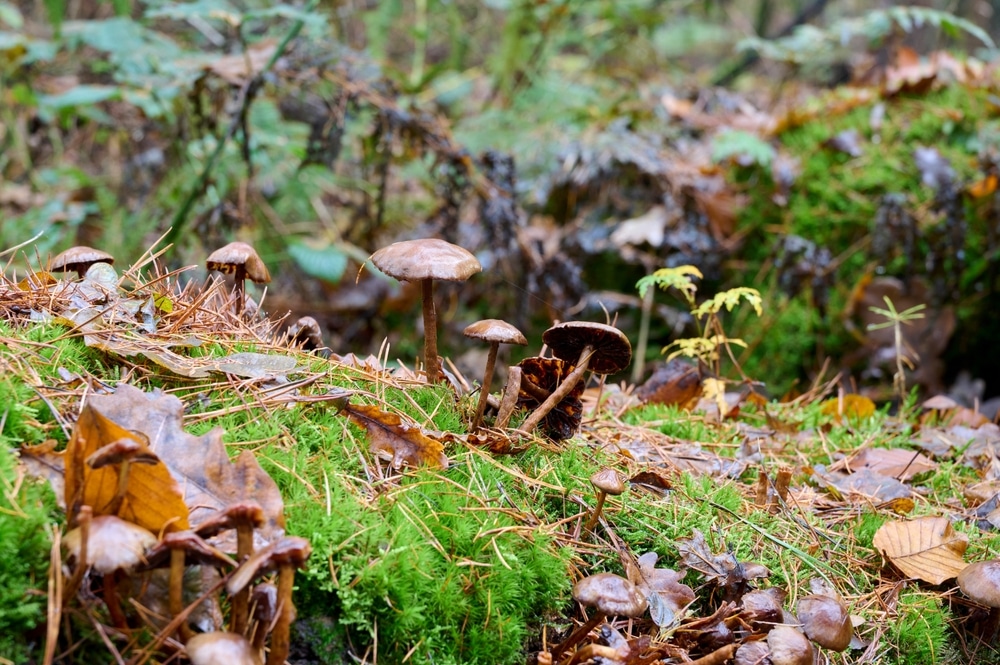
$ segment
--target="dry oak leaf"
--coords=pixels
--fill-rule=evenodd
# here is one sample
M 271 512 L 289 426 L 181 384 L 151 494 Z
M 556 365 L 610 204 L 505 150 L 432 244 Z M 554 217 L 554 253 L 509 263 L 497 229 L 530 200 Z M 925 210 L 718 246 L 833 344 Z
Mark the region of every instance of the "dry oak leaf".
M 121 440 L 131 440 L 145 456 L 156 457 L 147 444 L 147 436 L 119 423 L 102 409 L 100 396 L 92 396 L 83 407 L 75 425 L 64 456 L 65 480 L 65 500 L 69 516 L 75 515 L 83 505 L 92 506 L 95 516 L 111 514 L 154 532 L 189 529 L 187 508 L 178 485 L 165 464 L 161 461 L 151 464 L 130 464 L 127 471 L 124 495 L 117 501 L 121 464 L 116 464 L 94 469 L 87 461 L 98 449 Z
M 873 545 L 886 559 L 897 567 L 905 576 L 918 579 L 936 585 L 953 578 L 968 565 L 962 558 L 968 544 L 968 538 L 965 534 L 954 531 L 947 517 L 926 517 L 908 521 L 890 521 L 880 526 L 873 539 Z
M 345 399 L 341 408 L 355 424 L 365 428 L 368 433 L 372 452 L 390 459 L 393 467 L 398 469 L 404 464 L 415 466 L 425 465 L 447 469 L 448 460 L 443 451 L 443 444 L 427 435 L 417 425 L 403 423 L 399 416 L 383 411 L 376 406 L 351 404 Z
M 126 429 L 140 432 L 148 438 L 150 448 L 160 459 L 180 486 L 184 501 L 190 512 L 189 520 L 193 528 L 233 503 L 255 500 L 263 509 L 266 521 L 254 534 L 261 540 L 271 543 L 284 535 L 283 503 L 277 485 L 259 465 L 251 451 L 244 451 L 231 461 L 222 440 L 223 430 L 216 428 L 201 436 L 192 435 L 183 430 L 183 404 L 179 398 L 156 391 L 146 393 L 132 386 L 124 384 L 118 386 L 114 394 L 91 396 L 90 403 L 102 413 Z M 217 542 L 216 546 L 229 551 L 229 543 Z

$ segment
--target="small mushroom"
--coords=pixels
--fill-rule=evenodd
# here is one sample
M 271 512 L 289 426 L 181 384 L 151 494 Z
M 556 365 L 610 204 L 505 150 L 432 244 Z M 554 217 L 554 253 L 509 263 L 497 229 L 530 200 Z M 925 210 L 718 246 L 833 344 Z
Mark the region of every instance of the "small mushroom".
M 587 521 L 584 527 L 584 531 L 591 531 L 597 524 L 607 495 L 617 496 L 622 494 L 626 488 L 620 475 L 614 469 L 608 468 L 603 468 L 593 474 L 589 479 L 597 491 L 597 503 L 590 517 Z
M 821 646 L 836 651 L 845 651 L 850 644 L 854 632 L 847 606 L 840 600 L 829 595 L 813 594 L 801 598 L 797 604 L 797 614 L 805 635 Z
M 490 343 L 490 348 L 488 356 L 476 412 L 472 425 L 472 431 L 476 431 L 480 426 L 486 406 L 498 351 L 500 344 L 527 345 L 527 340 L 521 331 L 512 325 L 501 320 L 495 319 L 485 319 L 472 324 L 465 328 L 464 333 L 466 337 L 484 340 Z
M 299 345 L 304 351 L 312 351 L 323 347 L 323 342 L 321 329 L 317 320 L 310 316 L 302 316 L 288 328 L 287 335 L 292 345 Z
M 51 261 L 49 267 L 51 271 L 75 271 L 82 279 L 90 267 L 97 263 L 114 264 L 114 257 L 106 252 L 86 246 L 74 246 L 56 255 Z
M 295 615 L 292 597 L 295 569 L 304 567 L 306 561 L 311 553 L 311 546 L 307 540 L 297 537 L 286 537 L 256 552 L 240 566 L 230 578 L 226 587 L 230 595 L 234 595 L 250 584 L 257 577 L 273 570 L 278 569 L 278 610 L 279 614 L 272 633 L 269 655 L 267 661 L 268 665 L 282 665 L 287 657 L 290 646 L 290 627 Z
M 588 369 L 597 374 L 613 374 L 626 368 L 631 360 L 631 346 L 627 337 L 616 328 L 603 324 L 587 322 L 565 322 L 549 328 L 543 335 L 543 340 L 552 350 L 554 356 L 575 364 L 575 368 L 558 387 L 532 414 L 523 424 L 521 429 L 530 433 L 557 404 L 576 387 Z
M 184 646 L 192 665 L 261 665 L 261 660 L 259 654 L 243 636 L 232 632 L 212 632 L 198 634 L 191 637 Z
M 795 628 L 785 625 L 774 626 L 767 636 L 766 641 L 770 650 L 770 658 L 774 665 L 813 665 L 814 659 L 814 650 L 811 643 L 806 636 Z
M 575 600 L 582 604 L 596 609 L 595 614 L 577 629 L 564 641 L 552 649 L 551 653 L 554 660 L 558 660 L 559 656 L 577 643 L 608 616 L 616 616 L 637 617 L 642 615 L 648 607 L 647 601 L 641 590 L 629 580 L 611 573 L 599 573 L 582 579 L 575 584 L 572 594 Z
M 979 627 L 977 632 L 983 640 L 990 640 L 995 636 L 1000 625 L 1000 560 L 995 559 L 972 563 L 965 567 L 958 575 L 956 580 L 959 587 L 966 596 L 975 602 L 989 608 L 988 617 Z
M 783 610 L 781 604 L 781 599 L 778 595 L 780 591 L 772 587 L 771 589 L 751 591 L 743 595 L 740 601 L 742 608 L 741 614 L 755 631 L 767 632 L 775 625 L 783 622 Z
M 736 651 L 734 658 L 734 665 L 765 665 L 771 663 L 770 658 L 770 649 L 765 641 L 753 641 L 742 644 Z
M 111 515 L 102 515 L 91 518 L 87 534 L 87 542 L 85 550 L 86 561 L 80 561 L 82 542 L 82 531 L 78 528 L 69 531 L 63 539 L 64 545 L 80 566 L 90 566 L 103 576 L 103 592 L 105 603 L 116 626 L 123 629 L 127 624 L 118 601 L 116 575 L 120 572 L 130 572 L 143 562 L 146 550 L 156 544 L 156 537 L 146 529 Z
M 254 248 L 247 243 L 236 241 L 216 250 L 210 254 L 206 261 L 207 269 L 235 275 L 236 309 L 237 315 L 243 314 L 245 295 L 245 282 L 247 278 L 258 284 L 265 284 L 271 282 L 271 277 L 266 266 Z
M 278 608 L 278 590 L 274 584 L 264 582 L 255 586 L 251 598 L 251 604 L 254 622 L 251 642 L 256 650 L 262 651 L 264 647 L 265 637 L 276 616 Z
M 371 257 L 373 264 L 386 275 L 402 281 L 420 281 L 422 289 L 424 330 L 425 334 L 424 360 L 427 377 L 430 383 L 437 383 L 441 372 L 437 344 L 437 322 L 433 296 L 433 280 L 464 281 L 483 269 L 474 255 L 462 248 L 440 239 L 418 239 L 394 243 L 375 252 Z
M 127 492 L 131 464 L 145 464 L 154 465 L 158 463 L 159 459 L 147 445 L 134 438 L 121 438 L 98 449 L 87 458 L 86 463 L 90 468 L 95 470 L 112 465 L 117 465 L 119 474 L 116 492 L 108 506 L 101 507 L 101 511 L 106 514 L 117 514 Z

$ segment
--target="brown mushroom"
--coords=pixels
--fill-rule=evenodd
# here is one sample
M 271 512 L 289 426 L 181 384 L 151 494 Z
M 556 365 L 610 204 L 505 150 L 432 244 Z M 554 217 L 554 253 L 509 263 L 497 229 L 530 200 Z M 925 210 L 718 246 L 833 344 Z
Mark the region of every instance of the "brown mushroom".
M 619 496 L 627 489 L 620 475 L 614 469 L 608 468 L 603 468 L 596 472 L 590 477 L 590 481 L 598 492 L 597 499 L 597 503 L 590 517 L 587 521 L 584 527 L 584 531 L 591 531 L 597 524 L 607 495 Z
M 978 628 L 977 633 L 984 640 L 992 640 L 1000 625 L 1000 560 L 995 559 L 972 563 L 965 567 L 958 575 L 956 580 L 959 587 L 966 596 L 975 602 L 989 608 L 987 618 Z
M 247 278 L 258 284 L 265 284 L 271 282 L 271 277 L 266 266 L 254 248 L 245 242 L 236 241 L 216 250 L 210 254 L 206 261 L 207 269 L 221 272 L 225 274 L 233 274 L 235 278 L 236 306 L 237 316 L 243 312 L 245 301 L 245 282 Z
M 551 650 L 552 657 L 556 660 L 566 651 L 577 643 L 608 616 L 640 617 L 646 610 L 649 605 L 641 590 L 629 580 L 611 573 L 599 573 L 582 579 L 575 584 L 572 592 L 573 598 L 585 606 L 596 608 L 595 614 L 577 629 L 564 641 Z
M 520 428 L 529 434 L 557 404 L 576 387 L 588 369 L 597 374 L 613 374 L 626 368 L 631 360 L 631 346 L 627 337 L 618 329 L 604 324 L 585 322 L 565 322 L 549 328 L 543 335 L 543 341 L 552 349 L 553 355 L 564 360 L 575 363 L 575 368 L 549 397 L 531 415 Z
M 123 437 L 98 449 L 85 460 L 87 465 L 92 469 L 96 470 L 111 465 L 117 465 L 119 474 L 116 492 L 110 503 L 106 506 L 99 507 L 102 513 L 109 514 L 117 514 L 127 492 L 131 464 L 145 464 L 154 465 L 158 463 L 159 459 L 146 444 L 135 438 L 127 438 Z
M 306 561 L 311 553 L 311 546 L 307 540 L 297 537 L 286 537 L 254 553 L 230 578 L 226 587 L 230 595 L 234 595 L 246 587 L 259 576 L 276 569 L 278 570 L 278 600 L 279 614 L 272 633 L 270 649 L 267 661 L 268 665 L 282 665 L 287 657 L 290 645 L 290 625 L 294 619 L 295 611 L 292 602 L 295 569 L 304 567 Z
M 471 428 L 473 432 L 478 429 L 481 423 L 485 409 L 495 366 L 499 345 L 504 344 L 527 345 L 527 338 L 514 326 L 499 319 L 485 319 L 467 326 L 464 331 L 465 336 L 490 342 L 490 348 L 488 356 L 476 412 Z
M 82 552 L 82 533 L 79 528 L 73 529 L 64 536 L 63 543 L 80 566 L 90 566 L 103 576 L 103 598 L 116 627 L 123 628 L 127 625 L 117 598 L 117 576 L 119 572 L 130 572 L 143 562 L 146 550 L 156 544 L 156 537 L 146 529 L 111 515 L 103 515 L 91 518 L 87 532 L 87 543 Z M 85 553 L 86 561 L 79 560 L 81 553 Z
M 299 345 L 304 351 L 312 351 L 323 347 L 323 342 L 321 329 L 319 323 L 314 317 L 308 316 L 302 316 L 288 328 L 287 335 L 292 345 Z
M 49 267 L 50 271 L 76 271 L 81 280 L 89 268 L 96 263 L 114 264 L 114 257 L 106 252 L 86 246 L 75 246 L 61 252 L 52 259 Z
M 814 650 L 811 643 L 805 635 L 796 629 L 786 625 L 774 626 L 767 636 L 766 641 L 770 650 L 770 658 L 774 665 L 812 665 L 814 661 Z
M 212 632 L 198 634 L 191 637 L 185 645 L 185 650 L 192 665 L 261 665 L 260 653 L 241 635 L 230 632 Z
M 422 289 L 424 330 L 425 334 L 424 363 L 428 381 L 435 384 L 438 380 L 441 369 L 438 357 L 437 338 L 437 322 L 433 296 L 433 280 L 464 281 L 482 270 L 479 261 L 467 250 L 440 239 L 418 239 L 394 243 L 375 252 L 371 257 L 373 264 L 386 275 L 402 281 L 420 281 Z
M 837 651 L 845 651 L 850 644 L 853 634 L 853 628 L 847 606 L 840 600 L 829 595 L 812 594 L 802 597 L 797 604 L 797 615 L 802 626 L 802 630 L 809 639 L 823 647 Z

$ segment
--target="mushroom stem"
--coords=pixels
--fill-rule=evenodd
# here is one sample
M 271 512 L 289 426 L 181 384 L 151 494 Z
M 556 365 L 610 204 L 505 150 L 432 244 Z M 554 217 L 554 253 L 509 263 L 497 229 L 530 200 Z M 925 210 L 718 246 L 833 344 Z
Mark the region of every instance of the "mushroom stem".
M 596 525 L 599 519 L 607 494 L 604 490 L 598 490 L 597 504 L 594 509 L 590 517 L 584 527 L 584 531 L 591 531 Z
M 243 635 L 248 625 L 250 589 L 249 584 L 233 596 L 231 624 L 231 631 Z M 237 527 L 237 563 L 241 565 L 252 552 L 253 548 L 253 527 L 248 523 L 239 523 Z
M 169 587 L 168 594 L 168 607 L 173 617 L 180 615 L 184 609 L 183 600 L 183 583 L 186 553 L 181 547 L 171 548 L 170 555 Z M 183 641 L 187 641 L 190 636 L 190 629 L 185 621 L 180 624 L 178 630 Z
M 237 266 L 235 273 L 235 287 L 236 301 L 235 305 L 237 317 L 241 315 L 244 309 L 245 289 L 246 269 L 241 266 Z
M 440 372 L 440 365 L 438 360 L 437 337 L 437 323 L 435 307 L 433 297 L 433 280 L 428 278 L 422 280 L 422 288 L 425 343 L 424 356 L 425 372 L 429 383 L 437 383 Z
M 294 618 L 295 612 L 292 602 L 292 594 L 294 582 L 295 566 L 291 563 L 285 563 L 280 566 L 278 580 L 278 608 L 279 616 L 272 632 L 270 648 L 267 660 L 267 665 L 283 665 L 290 649 L 290 626 Z
M 590 619 L 575 630 L 561 643 L 552 648 L 551 653 L 553 660 L 557 660 L 563 653 L 583 639 L 589 632 L 606 618 L 606 614 L 598 610 Z
M 478 430 L 483 418 L 494 370 L 499 347 L 499 342 L 491 342 L 490 348 L 488 356 L 476 412 L 472 425 L 472 432 Z
M 89 565 L 87 565 L 91 522 L 93 514 L 91 506 L 83 505 L 77 516 L 77 525 L 80 530 L 80 548 L 75 570 L 66 585 L 63 596 L 63 602 L 67 603 L 69 599 L 74 598 L 83 580 L 84 575 Z
M 522 425 L 520 429 L 529 434 L 537 427 L 544 417 L 570 393 L 583 376 L 586 371 L 593 348 L 587 345 L 581 354 L 579 363 L 548 398 L 540 405 Z
M 511 366 L 508 370 L 507 384 L 504 391 L 494 426 L 501 429 L 507 426 L 516 406 L 519 390 L 522 384 L 522 372 L 520 366 Z
M 103 599 L 109 611 L 109 615 L 115 628 L 122 629 L 127 629 L 127 621 L 119 603 L 117 588 L 117 581 L 116 576 L 119 571 L 115 570 L 103 575 Z

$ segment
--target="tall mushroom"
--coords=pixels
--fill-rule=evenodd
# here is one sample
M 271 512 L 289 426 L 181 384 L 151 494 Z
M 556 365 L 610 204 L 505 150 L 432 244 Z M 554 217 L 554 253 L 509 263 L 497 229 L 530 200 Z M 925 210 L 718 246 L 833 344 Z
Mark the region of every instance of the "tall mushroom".
M 207 269 L 235 275 L 236 309 L 237 316 L 243 312 L 245 298 L 245 282 L 247 278 L 258 284 L 270 283 L 271 279 L 268 269 L 254 248 L 245 242 L 236 241 L 216 250 L 210 254 L 206 261 Z
M 398 242 L 376 251 L 371 257 L 373 264 L 386 275 L 402 281 L 420 281 L 422 289 L 422 301 L 425 338 L 424 357 L 425 369 L 429 383 L 437 383 L 440 372 L 437 344 L 437 321 L 433 297 L 433 280 L 464 281 L 483 269 L 474 255 L 462 248 L 440 239 L 418 239 Z
M 607 495 L 617 496 L 622 494 L 626 488 L 621 477 L 616 470 L 609 468 L 603 468 L 591 475 L 590 480 L 598 492 L 597 504 L 584 527 L 584 531 L 591 531 L 597 524 Z
M 106 252 L 86 246 L 75 246 L 61 252 L 52 259 L 49 265 L 50 271 L 60 271 L 64 272 L 74 270 L 82 279 L 90 267 L 96 263 L 114 264 L 114 257 Z
M 575 368 L 558 387 L 532 414 L 521 426 L 522 431 L 530 433 L 541 421 L 579 382 L 588 369 L 597 374 L 613 374 L 626 368 L 631 360 L 631 346 L 628 339 L 620 330 L 608 325 L 588 322 L 565 322 L 549 328 L 543 335 L 543 340 L 557 357 L 575 364 Z
M 472 425 L 472 431 L 477 430 L 480 426 L 485 409 L 495 366 L 499 345 L 504 344 L 527 345 L 527 340 L 521 331 L 514 326 L 504 321 L 496 319 L 485 319 L 467 326 L 464 331 L 465 336 L 490 342 L 490 348 L 487 360 L 476 413 Z

